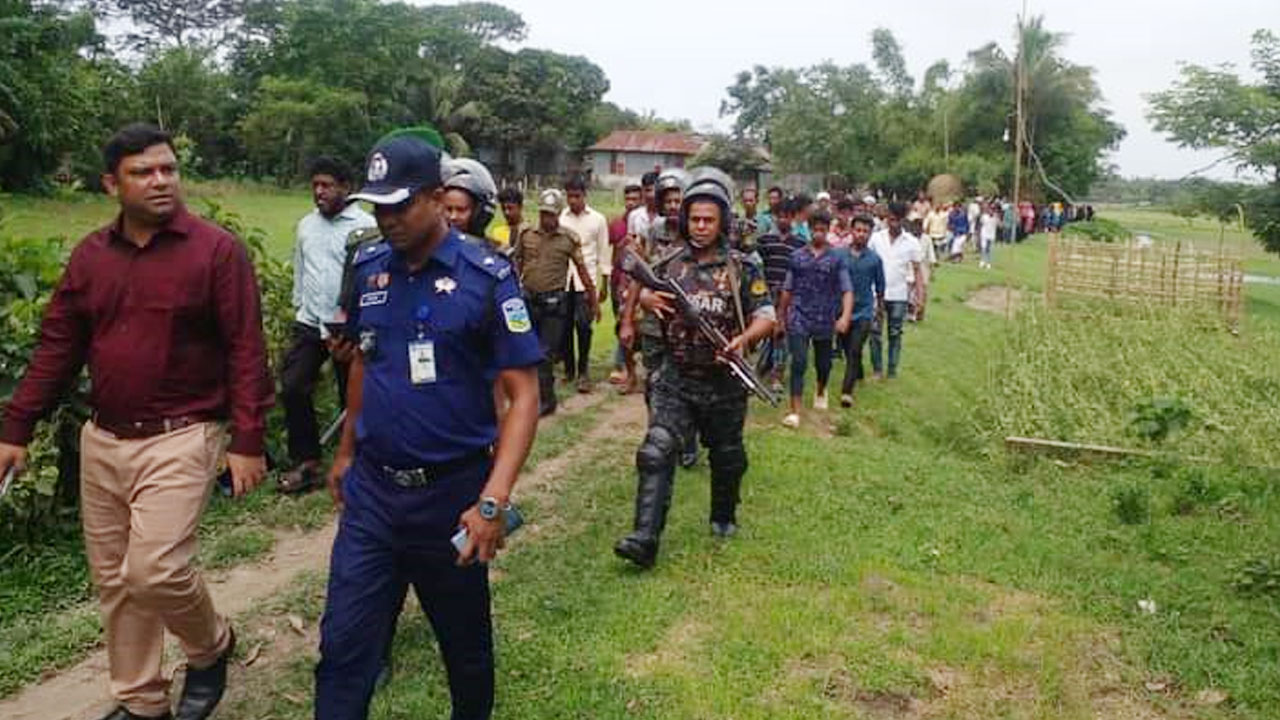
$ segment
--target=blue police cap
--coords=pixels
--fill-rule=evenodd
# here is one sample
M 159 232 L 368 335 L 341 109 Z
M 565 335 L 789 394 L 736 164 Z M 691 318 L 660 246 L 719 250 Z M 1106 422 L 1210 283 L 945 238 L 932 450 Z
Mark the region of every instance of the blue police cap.
M 353 200 L 361 200 L 380 205 L 398 204 L 407 200 L 420 189 L 432 189 L 441 186 L 441 154 L 439 150 L 420 138 L 409 135 L 403 135 L 385 139 L 374 147 L 367 160 L 365 183 L 359 192 L 351 196 Z

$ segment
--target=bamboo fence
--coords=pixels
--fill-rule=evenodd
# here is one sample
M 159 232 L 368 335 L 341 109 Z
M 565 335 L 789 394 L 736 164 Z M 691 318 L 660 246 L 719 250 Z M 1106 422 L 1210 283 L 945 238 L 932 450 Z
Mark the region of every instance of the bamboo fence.
M 1239 258 L 1220 251 L 1216 253 L 1204 252 L 1182 242 L 1161 242 L 1140 246 L 1131 240 L 1123 243 L 1112 243 L 1057 237 L 1050 239 L 1048 267 L 1045 295 L 1047 306 L 1056 307 L 1063 298 L 1082 298 L 1149 305 L 1154 304 L 1216 312 L 1221 314 L 1231 328 L 1238 328 L 1241 313 L 1243 272 Z

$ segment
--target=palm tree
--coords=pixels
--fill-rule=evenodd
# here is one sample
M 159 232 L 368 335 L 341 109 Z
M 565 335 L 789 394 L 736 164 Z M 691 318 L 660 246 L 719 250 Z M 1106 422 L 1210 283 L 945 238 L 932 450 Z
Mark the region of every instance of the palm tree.
M 483 114 L 483 106 L 476 100 L 462 102 L 463 77 L 459 73 L 440 71 L 424 73 L 421 81 L 409 90 L 408 105 L 415 122 L 427 123 L 437 129 L 444 138 L 446 150 L 456 157 L 470 156 L 472 150 L 471 145 L 461 133 L 467 124 L 480 119 Z
M 1047 30 L 1042 15 L 1028 19 L 1020 18 L 1015 29 L 1016 46 L 1011 54 L 993 42 L 971 53 L 969 59 L 975 71 L 970 80 L 979 90 L 1004 96 L 997 104 L 1008 108 L 1006 126 L 1011 137 L 1018 135 L 1017 119 L 1019 106 L 1021 111 L 1023 137 L 1022 148 L 1028 151 L 1021 163 L 1040 169 L 1037 137 L 1054 132 L 1053 124 L 1068 116 L 1072 107 L 1087 107 L 1102 98 L 1090 67 L 1076 65 L 1062 58 L 1061 53 L 1068 35 Z M 1030 176 L 1033 183 L 1036 174 Z

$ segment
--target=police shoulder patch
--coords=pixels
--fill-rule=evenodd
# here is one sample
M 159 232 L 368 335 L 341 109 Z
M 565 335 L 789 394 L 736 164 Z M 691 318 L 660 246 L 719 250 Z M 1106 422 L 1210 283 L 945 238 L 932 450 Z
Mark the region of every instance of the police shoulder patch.
M 526 305 L 522 298 L 515 297 L 505 300 L 501 306 L 504 319 L 507 329 L 513 333 L 526 333 L 532 330 L 531 319 Z

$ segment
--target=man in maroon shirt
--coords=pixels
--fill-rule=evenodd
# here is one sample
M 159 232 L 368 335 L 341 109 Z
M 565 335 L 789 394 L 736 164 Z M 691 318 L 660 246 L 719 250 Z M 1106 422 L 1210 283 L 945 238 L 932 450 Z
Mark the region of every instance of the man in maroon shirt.
M 87 362 L 94 414 L 81 434 L 81 509 L 88 559 L 99 595 L 109 659 L 111 692 L 120 705 L 103 720 L 170 717 L 168 682 L 162 672 L 164 629 L 176 636 L 189 662 L 177 716 L 181 720 L 205 719 L 221 699 L 235 634 L 215 610 L 207 589 L 191 563 L 196 550 L 196 529 L 224 450 L 236 496 L 246 494 L 263 480 L 265 414 L 273 401 L 273 387 L 267 368 L 258 285 L 244 246 L 228 232 L 189 213 L 182 204 L 177 162 L 170 136 L 154 126 L 136 124 L 122 129 L 105 146 L 103 184 L 122 208 L 116 222 L 87 236 L 74 250 L 43 319 L 39 344 L 0 424 L 0 473 L 22 469 L 34 426 L 56 403 Z

